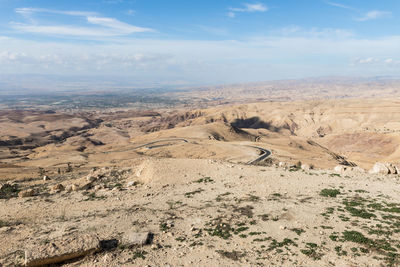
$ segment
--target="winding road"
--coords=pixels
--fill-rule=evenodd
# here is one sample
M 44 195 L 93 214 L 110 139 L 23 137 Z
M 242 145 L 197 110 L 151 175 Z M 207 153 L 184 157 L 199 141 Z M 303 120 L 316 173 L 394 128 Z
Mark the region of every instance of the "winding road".
M 262 153 L 259 157 L 255 159 L 248 162 L 246 163 L 249 165 L 251 165 L 259 162 L 267 158 L 268 157 L 272 154 L 272 152 L 266 149 L 259 147 L 253 146 L 249 146 L 247 147 L 255 148 L 261 151 Z
M 162 142 L 169 142 L 180 141 L 186 143 L 190 142 L 186 139 L 182 138 L 175 138 L 173 139 L 166 139 L 158 140 L 143 144 L 133 148 L 134 149 L 138 149 L 144 147 L 148 147 L 146 148 L 151 149 L 159 147 L 172 145 L 174 144 L 154 145 L 155 144 Z M 253 160 L 248 161 L 246 164 L 251 165 L 260 162 L 268 157 L 272 154 L 272 152 L 266 149 L 260 147 L 247 145 L 242 145 L 244 146 L 257 149 L 261 151 L 261 152 L 260 156 Z M 153 145 L 155 146 L 150 146 Z

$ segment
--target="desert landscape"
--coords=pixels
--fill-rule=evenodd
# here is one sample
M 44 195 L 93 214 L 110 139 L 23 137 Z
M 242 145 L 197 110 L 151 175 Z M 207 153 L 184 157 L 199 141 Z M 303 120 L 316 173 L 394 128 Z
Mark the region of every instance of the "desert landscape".
M 275 266 L 300 267 L 400 267 L 400 48 L 400 0 L 349 0 L 292 1 L 286 0 L 203 0 L 199 1 L 157 0 L 39 0 L 0 0 L 0 267 L 187 267 Z
M 53 106 L 45 105 L 3 106 L 0 116 L 0 238 L 0 266 L 41 266 L 45 264 L 61 264 L 65 266 L 285 266 L 399 266 L 400 200 L 399 194 L 400 162 L 400 103 L 396 97 L 400 91 L 399 83 L 387 82 L 377 89 L 373 83 L 362 97 L 345 96 L 346 88 L 340 81 L 329 85 L 338 89 L 331 95 L 318 99 L 305 96 L 316 94 L 311 91 L 296 98 L 288 98 L 293 92 L 281 89 L 282 99 L 276 99 L 277 90 L 270 94 L 266 86 L 256 87 L 247 94 L 238 89 L 245 85 L 224 86 L 218 100 L 210 97 L 198 102 L 196 95 L 214 88 L 187 88 L 171 107 L 156 103 L 148 109 L 130 104 L 102 109 L 94 107 L 73 110 L 69 104 Z M 325 83 L 317 84 L 322 89 Z

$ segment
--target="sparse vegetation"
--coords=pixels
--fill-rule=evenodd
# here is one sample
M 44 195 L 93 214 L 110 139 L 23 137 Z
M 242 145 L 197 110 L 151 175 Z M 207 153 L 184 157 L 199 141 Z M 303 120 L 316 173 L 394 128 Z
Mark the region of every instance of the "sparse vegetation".
M 133 252 L 133 256 L 131 257 L 135 260 L 136 259 L 145 259 L 147 254 L 149 254 L 146 251 L 142 250 L 137 250 Z
M 17 184 L 5 184 L 0 187 L 0 199 L 7 199 L 15 197 L 17 197 L 19 192 L 21 191 L 18 186 Z
M 215 180 L 211 179 L 211 177 L 204 177 L 200 179 L 195 181 L 197 183 L 213 183 L 214 181 Z
M 184 196 L 188 198 L 191 198 L 195 195 L 200 193 L 204 191 L 204 190 L 200 188 L 201 189 L 197 189 L 197 190 L 185 193 Z
M 336 189 L 323 189 L 320 193 L 321 196 L 327 197 L 331 197 L 335 198 L 338 195 L 342 193 L 338 190 Z
M 236 261 L 241 260 L 239 259 L 243 257 L 247 254 L 236 251 L 228 251 L 218 250 L 215 252 L 217 252 L 222 256 L 229 259 Z

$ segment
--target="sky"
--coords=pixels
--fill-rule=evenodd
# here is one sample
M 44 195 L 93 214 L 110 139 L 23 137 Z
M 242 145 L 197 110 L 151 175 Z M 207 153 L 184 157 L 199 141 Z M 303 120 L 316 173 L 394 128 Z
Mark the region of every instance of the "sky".
M 199 85 L 259 81 L 327 76 L 391 76 L 400 74 L 400 0 L 265 0 L 261 1 L 233 0 L 59 0 L 0 0 L 0 75 L 49 75 L 70 77 L 83 76 L 102 79 L 106 77 L 116 77 L 138 83 L 178 84 Z

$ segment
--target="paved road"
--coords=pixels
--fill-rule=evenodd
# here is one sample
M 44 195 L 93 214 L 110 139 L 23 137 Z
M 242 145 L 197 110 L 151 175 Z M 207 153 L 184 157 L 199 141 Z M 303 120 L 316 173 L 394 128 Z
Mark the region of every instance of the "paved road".
M 173 144 L 155 145 L 154 144 L 162 142 L 181 141 L 186 143 L 190 142 L 186 139 L 180 138 L 176 138 L 174 139 L 166 139 L 153 141 L 133 148 L 134 149 L 138 149 L 144 147 L 146 147 L 150 149 L 164 146 L 171 145 Z M 268 150 L 260 147 L 254 146 L 245 145 L 245 146 L 257 149 L 261 151 L 262 152 L 260 156 L 257 158 L 246 163 L 250 165 L 253 164 L 260 162 L 268 157 L 272 154 L 271 151 Z
M 263 160 L 270 156 L 272 153 L 272 152 L 266 149 L 260 147 L 252 146 L 247 146 L 249 147 L 259 149 L 262 153 L 259 157 L 255 159 L 248 162 L 246 163 L 250 165 L 253 164 L 254 164 Z
M 166 139 L 153 141 L 145 144 L 143 144 L 133 148 L 134 149 L 138 149 L 144 147 L 148 147 L 150 149 L 161 146 L 165 146 L 166 145 L 153 146 L 149 147 L 149 145 L 151 145 L 161 142 L 166 142 L 177 141 L 181 141 L 187 143 L 188 143 L 188 140 L 181 138 L 177 138 L 173 139 Z

